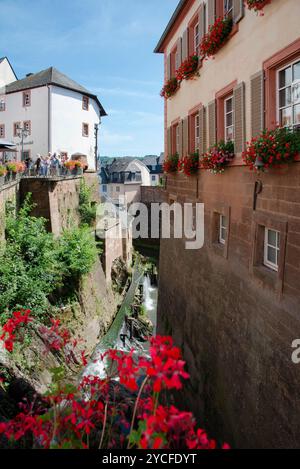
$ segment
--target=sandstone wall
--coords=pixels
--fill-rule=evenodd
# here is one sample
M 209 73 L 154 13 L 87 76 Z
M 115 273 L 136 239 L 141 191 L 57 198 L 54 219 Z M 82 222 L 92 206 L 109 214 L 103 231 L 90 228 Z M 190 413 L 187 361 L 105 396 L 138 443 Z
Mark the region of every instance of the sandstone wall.
M 205 245 L 203 249 L 189 251 L 185 249 L 184 240 L 161 240 L 158 318 L 160 333 L 172 334 L 177 344 L 183 348 L 191 377 L 191 385 L 188 390 L 185 401 L 211 430 L 234 446 L 243 447 L 298 447 L 300 439 L 300 399 L 299 394 L 300 368 L 291 361 L 292 341 L 300 337 L 300 290 L 299 286 L 300 270 L 300 163 L 257 176 L 244 167 L 233 167 L 216 176 L 203 172 L 198 176 L 187 178 L 182 175 L 168 176 L 166 197 L 181 202 L 194 200 L 205 204 Z M 276 220 L 287 224 L 286 248 L 282 272 L 273 276 L 259 268 L 253 267 L 253 251 L 256 241 L 254 227 L 258 216 L 267 222 Z M 214 246 L 212 218 L 213 212 L 225 209 L 230 215 L 230 228 L 227 256 Z M 255 183 L 259 179 L 262 183 L 262 191 L 258 198 L 255 212 L 253 208 Z
M 12 202 L 13 206 L 18 206 L 19 202 L 19 182 L 12 182 L 4 186 L 0 187 L 0 241 L 4 241 L 5 237 L 5 219 L 7 204 L 8 202 Z

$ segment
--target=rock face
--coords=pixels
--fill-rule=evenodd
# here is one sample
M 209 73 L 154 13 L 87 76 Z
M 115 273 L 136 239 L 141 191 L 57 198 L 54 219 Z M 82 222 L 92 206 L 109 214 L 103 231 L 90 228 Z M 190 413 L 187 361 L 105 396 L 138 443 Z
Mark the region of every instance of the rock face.
M 82 346 L 90 356 L 100 338 L 106 333 L 114 318 L 116 310 L 116 302 L 112 291 L 107 284 L 100 261 L 98 259 L 91 273 L 81 280 L 78 293 L 78 301 L 67 307 L 62 308 L 60 318 L 63 326 L 67 327 L 74 337 L 82 340 Z M 45 345 L 38 333 L 32 332 L 30 344 L 18 346 L 16 351 L 12 356 L 0 348 L 0 374 L 5 373 L 9 378 L 8 380 L 10 384 L 7 389 L 5 409 L 10 409 L 10 413 L 17 409 L 16 405 L 25 395 L 29 396 L 33 393 L 44 394 L 52 380 L 51 369 L 63 366 L 60 356 L 49 352 L 45 355 Z M 81 368 L 74 363 L 70 363 L 65 369 L 67 381 L 76 381 Z M 0 419 L 9 417 L 0 406 Z

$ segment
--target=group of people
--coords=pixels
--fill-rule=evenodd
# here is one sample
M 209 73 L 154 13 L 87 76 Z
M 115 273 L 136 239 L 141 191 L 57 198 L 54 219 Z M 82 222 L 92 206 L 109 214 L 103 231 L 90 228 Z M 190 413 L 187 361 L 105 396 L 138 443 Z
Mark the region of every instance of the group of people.
M 33 173 L 40 176 L 54 176 L 61 175 L 65 169 L 65 163 L 69 160 L 66 154 L 62 154 L 53 153 L 49 152 L 47 156 L 42 156 L 38 153 L 35 162 L 29 157 L 25 159 L 26 171 L 29 175 Z

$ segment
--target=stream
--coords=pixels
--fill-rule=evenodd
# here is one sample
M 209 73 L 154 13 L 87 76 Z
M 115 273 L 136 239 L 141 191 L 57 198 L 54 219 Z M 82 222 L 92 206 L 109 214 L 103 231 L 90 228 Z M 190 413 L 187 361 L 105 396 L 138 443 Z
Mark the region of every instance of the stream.
M 128 330 L 125 323 L 125 316 L 130 314 L 130 309 L 138 289 L 139 285 L 143 285 L 143 299 L 142 304 L 144 305 L 146 317 L 151 321 L 154 327 L 153 333 L 155 336 L 157 321 L 157 306 L 158 290 L 157 286 L 151 285 L 151 281 L 149 276 L 145 274 L 142 266 L 139 263 L 134 270 L 131 284 L 127 292 L 120 308 L 108 332 L 101 340 L 94 352 L 90 361 L 83 372 L 83 376 L 96 376 L 102 378 L 106 377 L 106 369 L 108 364 L 107 360 L 102 358 L 103 354 L 109 349 L 116 349 L 122 351 L 131 351 L 133 348 L 138 355 L 147 355 L 149 348 L 149 342 L 142 343 L 134 338 L 130 340 L 128 336 Z M 125 340 L 121 340 L 120 335 L 125 336 Z

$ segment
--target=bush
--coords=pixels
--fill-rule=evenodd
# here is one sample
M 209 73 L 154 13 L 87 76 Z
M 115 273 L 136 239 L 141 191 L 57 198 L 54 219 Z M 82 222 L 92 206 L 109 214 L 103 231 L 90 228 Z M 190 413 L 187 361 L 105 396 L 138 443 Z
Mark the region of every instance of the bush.
M 91 203 L 92 187 L 88 186 L 83 179 L 80 186 L 79 203 L 79 211 L 81 223 L 89 226 L 93 226 L 95 222 L 97 209 L 96 205 Z

